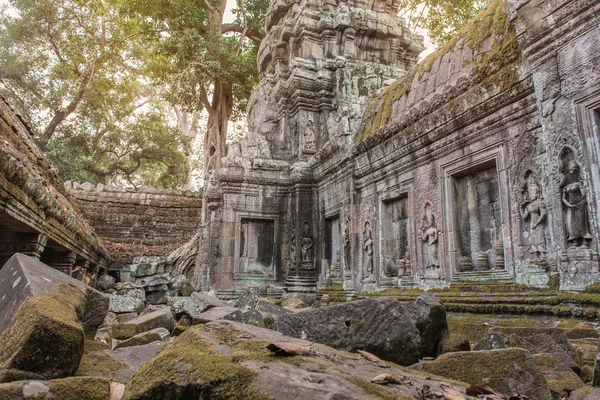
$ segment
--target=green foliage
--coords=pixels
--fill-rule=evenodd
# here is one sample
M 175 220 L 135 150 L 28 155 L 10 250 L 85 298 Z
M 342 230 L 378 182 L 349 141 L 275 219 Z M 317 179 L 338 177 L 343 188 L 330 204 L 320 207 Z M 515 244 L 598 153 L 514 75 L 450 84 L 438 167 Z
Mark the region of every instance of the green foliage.
M 207 2 L 181 1 L 163 1 L 145 2 L 134 0 L 125 1 L 126 6 L 125 11 L 128 15 L 137 16 L 142 22 L 142 30 L 150 53 L 148 70 L 155 82 L 168 86 L 167 97 L 171 103 L 182 106 L 184 110 L 192 112 L 215 107 L 214 98 L 212 102 L 207 98 L 217 82 L 223 83 L 232 94 L 234 100 L 233 109 L 237 116 L 244 112 L 251 92 L 258 81 L 256 62 L 258 42 L 241 36 L 240 32 L 258 31 L 262 25 L 268 0 L 256 0 L 245 3 L 233 11 L 237 16 L 234 24 L 221 25 L 223 4 L 215 1 L 208 9 Z
M 0 14 L 0 90 L 31 123 L 36 135 L 63 179 L 104 183 L 117 179 L 125 180 L 135 185 L 149 185 L 172 188 L 185 184 L 188 167 L 185 157 L 188 145 L 180 132 L 169 124 L 172 111 L 162 104 L 157 89 L 150 87 L 148 77 L 144 75 L 148 54 L 142 41 L 139 20 L 122 14 L 122 0 L 11 0 L 11 9 Z
M 427 32 L 428 36 L 434 44 L 439 45 L 446 42 L 491 2 L 488 0 L 402 0 L 399 7 L 401 11 L 401 15 L 407 17 L 409 26 L 413 29 L 424 28 Z

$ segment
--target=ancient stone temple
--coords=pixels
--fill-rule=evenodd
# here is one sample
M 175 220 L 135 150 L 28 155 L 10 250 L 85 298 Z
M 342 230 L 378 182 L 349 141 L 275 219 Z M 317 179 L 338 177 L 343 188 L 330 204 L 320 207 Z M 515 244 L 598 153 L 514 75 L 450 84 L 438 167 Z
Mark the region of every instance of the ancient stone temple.
M 431 56 L 416 64 L 423 39 L 410 33 L 396 15 L 396 1 L 340 1 L 272 2 L 266 21 L 267 34 L 257 57 L 261 80 L 251 100 L 248 135 L 230 146 L 222 167 L 211 176 L 204 193 L 205 211 L 196 277 L 200 290 L 215 289 L 224 297 L 250 286 L 265 286 L 274 293 L 285 291 L 309 294 L 326 285 L 339 285 L 348 293 L 398 287 L 446 287 L 455 281 L 514 282 L 545 288 L 551 279 L 559 279 L 562 290 L 579 290 L 600 279 L 599 260 L 600 221 L 597 204 L 600 199 L 600 27 L 594 2 L 495 1 L 463 30 Z
M 72 274 L 79 279 L 83 279 L 86 273 L 93 276 L 101 269 L 107 269 L 109 254 L 100 243 L 92 227 L 79 211 L 76 201 L 68 191 L 40 149 L 35 143 L 32 132 L 21 116 L 0 96 L 0 268 L 16 253 L 22 253 L 39 260 L 64 273 Z

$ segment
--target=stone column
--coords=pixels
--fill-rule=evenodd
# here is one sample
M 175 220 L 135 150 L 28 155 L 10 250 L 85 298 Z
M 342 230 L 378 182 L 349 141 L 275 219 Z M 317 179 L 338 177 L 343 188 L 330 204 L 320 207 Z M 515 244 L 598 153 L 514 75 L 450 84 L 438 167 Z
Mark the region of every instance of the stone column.
M 16 253 L 21 253 L 36 259 L 39 259 L 46 245 L 47 240 L 47 236 L 39 233 L 9 232 L 0 232 L 0 268 Z
M 57 252 L 52 254 L 49 262 L 48 263 L 49 266 L 70 276 L 72 272 L 73 266 L 75 262 L 76 256 L 75 252 L 71 251 L 64 251 L 62 252 Z

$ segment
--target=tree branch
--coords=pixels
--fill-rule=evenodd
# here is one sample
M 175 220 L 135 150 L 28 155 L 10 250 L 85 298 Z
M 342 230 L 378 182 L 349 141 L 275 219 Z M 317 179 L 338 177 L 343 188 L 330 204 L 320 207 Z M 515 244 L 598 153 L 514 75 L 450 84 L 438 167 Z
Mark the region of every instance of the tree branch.
M 226 23 L 221 25 L 221 34 L 232 32 L 243 34 L 245 29 L 246 29 L 246 36 L 251 39 L 255 41 L 260 42 L 265 36 L 264 32 L 255 30 L 255 29 L 245 28 L 237 24 L 233 23 Z

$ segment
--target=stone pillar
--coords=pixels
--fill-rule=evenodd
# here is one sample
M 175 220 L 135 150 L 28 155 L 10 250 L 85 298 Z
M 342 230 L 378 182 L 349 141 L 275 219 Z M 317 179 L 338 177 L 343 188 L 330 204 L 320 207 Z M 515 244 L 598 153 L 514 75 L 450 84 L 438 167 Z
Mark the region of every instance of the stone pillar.
M 50 255 L 50 260 L 48 263 L 49 266 L 70 276 L 72 272 L 76 257 L 75 252 L 71 251 L 64 251 L 62 252 L 56 252 Z
M 39 233 L 9 232 L 0 232 L 0 268 L 16 253 L 21 253 L 36 259 L 39 259 L 46 245 L 47 240 L 47 236 Z

